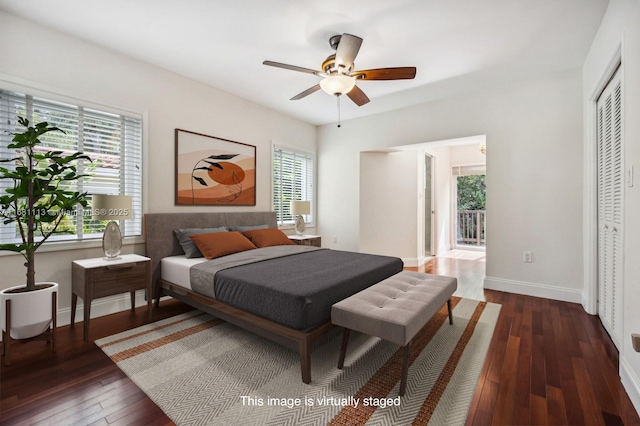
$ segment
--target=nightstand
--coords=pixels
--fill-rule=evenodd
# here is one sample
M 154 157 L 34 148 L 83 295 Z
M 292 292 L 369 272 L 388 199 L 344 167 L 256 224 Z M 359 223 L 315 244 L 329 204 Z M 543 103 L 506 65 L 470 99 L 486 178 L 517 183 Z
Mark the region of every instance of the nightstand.
M 135 290 L 146 289 L 147 293 L 147 305 L 150 321 L 152 314 L 152 304 L 151 259 L 146 257 L 134 254 L 126 254 L 115 260 L 106 260 L 102 258 L 85 259 L 73 261 L 72 268 L 72 293 L 71 326 L 74 326 L 77 301 L 78 296 L 84 300 L 84 341 L 88 341 L 91 304 L 94 299 L 129 292 L 131 296 L 131 309 L 135 311 Z
M 303 245 L 310 246 L 321 247 L 321 237 L 314 235 L 305 235 L 301 236 L 295 235 L 288 235 L 289 239 L 293 242 L 298 245 Z

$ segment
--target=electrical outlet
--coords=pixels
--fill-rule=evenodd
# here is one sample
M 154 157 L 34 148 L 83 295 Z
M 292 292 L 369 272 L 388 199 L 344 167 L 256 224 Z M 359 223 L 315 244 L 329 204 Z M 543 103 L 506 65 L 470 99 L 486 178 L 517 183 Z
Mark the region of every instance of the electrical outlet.
M 530 263 L 532 262 L 532 252 L 530 251 L 524 251 L 523 254 L 523 262 Z
M 333 243 L 337 243 L 338 242 L 337 237 L 336 235 L 333 235 L 332 239 Z

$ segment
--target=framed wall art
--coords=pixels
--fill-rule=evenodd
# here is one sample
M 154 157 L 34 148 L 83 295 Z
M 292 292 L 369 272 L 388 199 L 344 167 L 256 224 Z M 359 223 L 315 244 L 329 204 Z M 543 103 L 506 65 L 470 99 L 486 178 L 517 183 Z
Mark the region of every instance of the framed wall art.
M 175 205 L 226 205 L 251 206 L 256 204 L 256 147 L 251 145 L 179 129 L 175 129 Z

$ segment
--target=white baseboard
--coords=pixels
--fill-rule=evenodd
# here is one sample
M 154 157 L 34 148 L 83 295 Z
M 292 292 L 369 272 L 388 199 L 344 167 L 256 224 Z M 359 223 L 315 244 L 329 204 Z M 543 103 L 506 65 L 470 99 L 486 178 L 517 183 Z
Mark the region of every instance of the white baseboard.
M 411 267 L 416 267 L 420 265 L 420 260 L 417 258 L 402 258 L 402 259 L 404 266 Z
M 484 288 L 487 289 L 507 292 L 557 300 L 575 303 L 582 303 L 582 290 L 566 288 L 542 284 L 518 281 L 492 277 L 485 277 L 484 282 Z
M 92 302 L 91 307 L 90 317 L 95 318 L 131 309 L 130 293 L 97 299 Z M 58 309 L 57 322 L 58 327 L 69 325 L 71 322 L 71 307 Z M 144 289 L 136 292 L 135 303 L 135 307 L 146 306 L 145 293 Z M 84 304 L 78 303 L 76 310 L 75 323 L 82 323 L 84 319 Z M 83 300 L 78 298 L 79 302 Z M 0 342 L 2 340 L 0 335 Z
M 433 256 L 422 256 L 418 258 L 402 258 L 402 260 L 404 264 L 404 266 L 409 267 L 417 267 L 422 265 L 433 258 Z
M 635 408 L 636 412 L 640 413 L 640 381 L 627 361 L 625 357 L 620 357 L 620 373 L 621 381 Z
M 90 318 L 94 318 L 111 314 L 131 309 L 130 297 L 129 293 L 98 299 L 94 299 L 91 304 Z M 59 326 L 69 325 L 71 321 L 71 307 L 59 309 L 57 321 Z M 145 290 L 140 290 L 136 292 L 135 303 L 136 307 L 148 305 L 145 299 Z M 84 305 L 79 303 L 82 299 L 79 298 L 75 318 L 75 323 L 83 322 L 83 315 Z
M 593 315 L 597 315 L 597 304 L 589 298 L 585 291 L 583 291 L 581 301 L 583 308 L 588 314 Z

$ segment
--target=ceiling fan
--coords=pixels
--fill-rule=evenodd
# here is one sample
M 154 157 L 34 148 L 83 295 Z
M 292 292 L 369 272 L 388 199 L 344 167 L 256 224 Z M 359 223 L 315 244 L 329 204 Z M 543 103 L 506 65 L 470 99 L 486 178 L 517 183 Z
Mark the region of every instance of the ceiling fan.
M 329 56 L 322 64 L 321 71 L 267 60 L 262 64 L 270 66 L 317 75 L 324 78 L 319 83 L 295 96 L 290 100 L 299 100 L 321 89 L 331 95 L 339 96 L 346 94 L 357 106 L 362 106 L 370 101 L 366 95 L 356 84 L 356 80 L 387 80 L 414 79 L 416 72 L 416 67 L 406 67 L 384 68 L 354 71 L 354 61 L 362 43 L 363 39 L 354 35 L 346 34 L 332 36 L 329 41 L 331 48 L 337 52 Z

